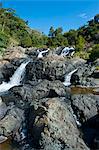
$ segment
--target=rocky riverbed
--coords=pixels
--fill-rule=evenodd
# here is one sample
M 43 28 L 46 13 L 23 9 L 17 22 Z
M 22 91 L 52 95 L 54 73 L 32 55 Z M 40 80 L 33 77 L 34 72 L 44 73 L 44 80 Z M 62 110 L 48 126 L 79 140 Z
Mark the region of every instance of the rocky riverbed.
M 99 64 L 99 60 L 93 63 L 90 63 L 80 58 L 70 57 L 64 57 L 60 55 L 62 48 L 59 48 L 50 50 L 42 49 L 33 48 L 11 47 L 13 48 L 8 48 L 6 53 L 0 61 L 0 82 L 2 85 L 2 81 L 9 83 L 16 69 L 24 62 L 30 61 L 26 65 L 24 74 L 22 74 L 22 78 L 18 86 L 14 86 L 10 89 L 2 93 L 0 91 L 0 150 L 36 150 L 40 149 L 49 150 L 99 150 L 99 70 L 97 70 Z M 69 83 L 70 78 L 70 83 L 69 88 L 63 84 L 67 79 Z M 38 57 L 40 51 L 46 51 L 42 57 Z M 74 69 L 76 71 L 70 76 L 68 76 Z

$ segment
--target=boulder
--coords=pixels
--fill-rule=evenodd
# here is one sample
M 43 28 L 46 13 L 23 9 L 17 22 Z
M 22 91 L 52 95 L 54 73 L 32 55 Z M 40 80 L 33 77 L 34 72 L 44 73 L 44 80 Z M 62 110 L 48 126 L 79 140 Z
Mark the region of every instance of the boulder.
M 84 62 L 80 60 L 76 61 L 78 60 L 69 60 L 69 59 L 67 60 L 60 56 L 48 56 L 48 57 L 40 59 L 36 59 L 32 62 L 31 62 L 27 65 L 26 70 L 27 80 L 45 79 L 53 81 L 51 80 L 59 80 L 63 81 L 64 79 L 65 74 L 67 74 L 74 70 L 76 68 L 78 68 L 82 63 L 82 65 L 86 62 Z
M 4 55 L 3 59 L 10 60 L 14 59 L 15 58 L 26 58 L 25 50 L 26 49 L 19 46 L 17 47 L 10 47 L 6 49 L 6 53 Z
M 2 135 L 8 137 L 13 134 L 20 128 L 23 118 L 24 114 L 23 116 L 23 111 L 21 109 L 14 107 L 16 108 L 12 108 L 12 109 L 8 111 L 7 115 L 0 121 L 0 135 Z
M 81 66 L 79 66 L 77 71 L 72 75 L 71 79 L 71 83 L 74 85 L 75 83 L 75 85 L 79 85 L 88 87 L 92 86 L 96 86 L 98 84 L 96 84 L 92 75 L 95 70 L 95 66 L 91 66 L 87 64 L 84 65 L 80 67 Z
M 9 104 L 9 102 L 13 102 L 18 106 L 16 107 L 20 107 L 24 108 L 26 106 L 27 108 L 27 104 L 32 103 L 36 103 L 36 105 L 40 102 L 38 100 L 38 103 L 36 102 L 36 98 L 37 100 L 43 99 L 41 98 L 52 97 L 70 97 L 70 93 L 69 89 L 68 89 L 63 85 L 61 81 L 57 80 L 58 81 L 52 81 L 44 80 L 38 83 L 38 84 L 34 86 L 28 85 L 27 84 L 23 86 L 15 87 L 14 87 L 11 89 L 10 89 L 8 94 L 4 95 L 2 95 L 2 97 L 3 101 L 7 104 Z M 16 100 L 17 98 L 17 102 Z
M 71 96 L 71 99 L 72 107 L 74 111 L 78 118 L 79 118 L 80 122 L 84 123 L 84 122 L 93 117 L 96 115 L 97 115 L 98 111 L 98 104 L 97 106 L 98 102 L 98 97 L 97 95 L 89 94 L 83 95 L 85 94 L 75 94 Z
M 5 114 L 6 116 L 7 110 L 8 109 L 5 103 L 1 101 L 3 100 L 0 98 L 0 121 L 3 117 L 4 119 Z
M 29 123 L 30 134 L 33 139 L 32 144 L 34 145 L 32 145 L 35 149 L 54 150 L 62 150 L 60 149 L 69 150 L 88 150 L 89 148 L 85 145 L 84 141 L 80 138 L 80 133 L 77 128 L 75 121 L 71 112 L 70 111 L 66 102 L 64 102 L 64 98 L 48 98 L 42 101 L 45 101 L 38 109 L 34 111 L 30 111 L 29 118 L 30 122 Z

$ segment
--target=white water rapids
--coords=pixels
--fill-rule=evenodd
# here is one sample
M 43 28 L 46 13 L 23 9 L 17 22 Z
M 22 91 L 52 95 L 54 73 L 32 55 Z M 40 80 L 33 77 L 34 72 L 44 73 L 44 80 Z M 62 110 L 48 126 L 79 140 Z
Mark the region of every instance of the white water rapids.
M 75 49 L 72 47 L 66 47 L 62 50 L 61 55 L 62 56 L 68 56 L 66 55 L 71 54 L 71 56 L 73 56 L 75 52 Z
M 65 75 L 65 81 L 62 83 L 66 86 L 70 86 L 72 84 L 70 82 L 72 74 L 76 72 L 78 70 L 76 69 L 70 72 L 70 73 Z
M 41 53 L 38 49 L 39 55 L 38 53 L 38 58 L 42 58 L 44 53 L 47 53 L 48 51 L 49 50 L 41 51 Z
M 0 86 L 0 93 L 6 92 L 7 91 L 11 88 L 15 86 L 19 86 L 21 81 L 22 81 L 22 80 L 25 70 L 26 65 L 30 62 L 23 62 L 17 69 L 13 75 L 10 79 L 10 81 L 8 82 L 2 82 L 2 84 Z

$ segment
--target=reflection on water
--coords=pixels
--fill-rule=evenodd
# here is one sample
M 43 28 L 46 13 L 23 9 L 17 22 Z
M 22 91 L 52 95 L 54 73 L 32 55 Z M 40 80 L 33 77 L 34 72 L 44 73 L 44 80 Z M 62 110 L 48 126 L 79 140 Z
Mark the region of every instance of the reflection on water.
M 0 145 L 0 150 L 13 150 L 11 146 L 11 142 L 12 141 L 8 140 L 6 141 L 1 144 Z
M 74 94 L 90 94 L 99 95 L 99 88 L 95 88 L 91 87 L 90 88 L 84 87 L 71 87 L 71 93 Z

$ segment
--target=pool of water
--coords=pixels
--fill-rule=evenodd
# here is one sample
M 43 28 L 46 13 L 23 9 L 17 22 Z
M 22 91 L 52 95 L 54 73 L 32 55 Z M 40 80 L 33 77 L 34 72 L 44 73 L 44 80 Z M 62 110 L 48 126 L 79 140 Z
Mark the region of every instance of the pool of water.
M 7 140 L 1 144 L 0 145 L 0 150 L 14 150 L 11 145 L 12 145 L 11 142 L 11 140 L 9 139 Z
M 91 87 L 90 88 L 86 87 L 71 87 L 71 93 L 74 94 L 90 94 L 99 95 L 99 87 L 96 88 L 95 86 L 95 88 Z

